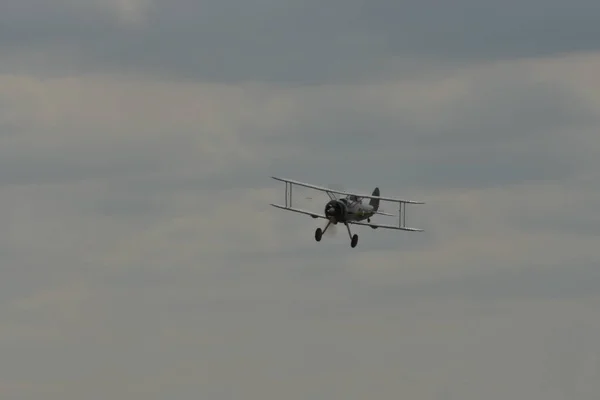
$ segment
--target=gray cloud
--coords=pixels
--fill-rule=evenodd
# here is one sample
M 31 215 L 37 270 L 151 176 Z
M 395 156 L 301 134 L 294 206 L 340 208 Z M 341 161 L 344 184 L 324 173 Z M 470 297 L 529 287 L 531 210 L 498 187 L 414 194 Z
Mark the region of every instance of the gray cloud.
M 80 399 L 194 397 L 228 398 L 365 398 L 376 393 L 385 397 L 482 399 L 596 399 L 598 390 L 598 278 L 597 225 L 594 217 L 598 204 L 597 56 L 470 65 L 485 58 L 521 56 L 522 43 L 510 45 L 504 30 L 539 40 L 542 55 L 578 47 L 567 41 L 544 47 L 541 22 L 526 33 L 515 28 L 540 20 L 529 1 L 502 15 L 502 3 L 482 12 L 465 2 L 435 5 L 447 20 L 415 3 L 399 11 L 395 2 L 350 3 L 335 9 L 329 1 L 288 7 L 280 2 L 189 2 L 146 5 L 141 2 L 91 2 L 73 9 L 75 2 L 37 2 L 36 15 L 27 0 L 0 5 L 1 52 L 17 56 L 0 64 L 11 75 L 0 75 L 0 272 L 0 349 L 7 361 L 0 365 L 0 394 L 7 398 Z M 378 184 L 385 194 L 426 200 L 427 205 L 410 209 L 409 223 L 427 229 L 420 235 L 356 229 L 361 237 L 358 249 L 349 249 L 345 229 L 317 244 L 312 237 L 316 221 L 269 208 L 268 202 L 282 200 L 283 188 L 268 178 L 273 174 L 365 191 Z M 395 56 L 441 58 L 470 64 L 462 70 L 427 64 L 436 74 L 411 81 L 377 73 Z M 147 73 L 232 82 L 239 79 L 308 82 L 345 78 L 347 83 L 315 86 L 158 81 Z M 597 6 L 576 2 L 560 16 L 566 21 Z M 320 197 L 309 201 L 297 190 L 297 204 L 321 211 Z M 479 28 L 465 23 L 466 8 L 483 19 Z M 482 53 L 477 47 L 492 34 L 499 40 Z M 480 34 L 468 43 L 462 25 Z M 363 73 L 370 83 L 350 81 Z M 66 79 L 44 79 L 56 71 Z
M 306 96 L 299 104 L 290 133 L 273 139 L 274 144 L 305 147 L 306 153 L 274 160 L 272 172 L 302 169 L 312 176 L 320 176 L 327 182 L 339 174 L 334 165 L 361 180 L 375 180 L 395 174 L 398 185 L 425 185 L 453 187 L 477 187 L 519 183 L 528 181 L 562 179 L 571 177 L 587 165 L 583 160 L 592 155 L 575 143 L 583 144 L 597 122 L 597 113 L 578 94 L 553 82 L 536 80 L 527 69 L 509 67 L 503 70 L 456 78 L 467 90 L 437 101 L 436 85 L 422 97 L 417 96 L 420 90 L 401 86 L 391 89 L 380 86 L 381 97 L 367 97 L 367 89 L 346 93 L 340 92 L 335 98 L 323 90 L 322 95 Z M 402 103 L 389 108 L 386 92 L 395 98 L 404 92 L 407 97 L 415 96 L 414 102 Z M 366 106 L 369 101 L 378 106 Z M 571 154 L 573 144 L 578 149 Z
M 137 2 L 141 18 L 119 21 L 117 13 L 106 12 L 110 7 L 79 6 L 63 1 L 50 3 L 30 0 L 20 1 L 12 0 L 4 3 L 0 26 L 0 49 L 11 50 L 10 55 L 43 52 L 56 73 L 82 71 L 146 72 L 171 77 L 224 82 L 243 81 L 268 81 L 310 83 L 345 80 L 389 73 L 404 75 L 472 61 L 547 56 L 577 51 L 592 51 L 598 49 L 599 28 L 596 20 L 600 7 L 592 0 L 576 0 L 565 9 L 559 2 L 542 2 L 534 0 L 507 3 L 462 1 L 430 4 L 426 2 L 401 3 L 384 0 L 365 2 L 312 1 L 303 3 L 258 1 L 202 1 L 176 0 L 168 2 Z M 4 69 L 14 69 L 16 65 L 3 61 Z M 32 58 L 26 58 L 20 67 L 37 68 L 24 63 Z
M 369 297 L 369 304 L 376 308 L 384 304 L 390 304 L 401 302 L 405 297 L 409 302 L 416 297 L 446 299 L 450 298 L 469 299 L 475 304 L 486 306 L 504 301 L 541 300 L 574 300 L 593 297 L 600 282 L 600 274 L 597 268 L 583 257 L 578 257 L 574 255 L 568 263 L 559 262 L 554 265 L 548 264 L 536 267 L 528 266 L 511 266 L 505 269 L 485 270 L 485 265 L 481 265 L 483 270 L 464 276 L 436 279 L 418 284 L 413 283 L 405 285 L 397 282 L 363 294 Z M 358 298 L 356 304 L 366 304 L 365 298 Z
M 414 2 L 407 4 L 386 0 L 377 0 L 366 4 L 363 10 L 367 26 L 385 38 L 391 52 L 398 54 L 424 55 L 443 58 L 498 59 L 547 56 L 565 52 L 594 50 L 598 48 L 598 29 L 595 23 L 600 7 L 596 2 L 588 0 L 577 1 L 567 8 L 561 1 L 538 1 L 534 0 L 502 2 L 463 0 L 451 3 Z

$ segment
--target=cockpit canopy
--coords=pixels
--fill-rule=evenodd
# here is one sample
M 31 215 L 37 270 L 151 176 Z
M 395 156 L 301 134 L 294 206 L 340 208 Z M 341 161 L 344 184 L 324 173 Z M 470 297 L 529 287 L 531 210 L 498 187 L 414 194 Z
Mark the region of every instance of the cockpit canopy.
M 337 200 L 346 205 L 354 204 L 354 203 L 362 201 L 360 199 L 360 198 L 354 195 L 350 195 L 345 198 L 339 198 L 341 199 Z
M 347 197 L 347 201 L 349 201 L 351 203 L 360 202 L 360 198 L 354 195 L 350 195 Z

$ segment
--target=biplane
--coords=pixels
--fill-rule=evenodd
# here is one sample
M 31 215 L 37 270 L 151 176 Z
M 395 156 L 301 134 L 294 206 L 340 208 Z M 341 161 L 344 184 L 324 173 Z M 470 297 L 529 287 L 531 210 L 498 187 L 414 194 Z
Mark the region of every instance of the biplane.
M 285 205 L 270 203 L 274 207 L 285 210 L 307 215 L 315 219 L 320 218 L 327 220 L 327 224 L 323 229 L 317 228 L 315 232 L 315 238 L 317 242 L 321 241 L 322 236 L 332 224 L 343 223 L 347 228 L 352 248 L 356 247 L 358 240 L 358 235 L 351 232 L 349 224 L 368 226 L 374 229 L 380 228 L 416 232 L 422 232 L 423 229 L 406 227 L 406 204 L 426 204 L 423 202 L 399 199 L 390 197 L 381 197 L 379 188 L 375 188 L 371 195 L 361 194 L 327 188 L 294 180 L 272 177 L 278 181 L 285 182 Z M 325 205 L 323 214 L 317 213 L 292 206 L 292 189 L 293 185 L 314 189 L 326 193 L 330 199 Z M 394 216 L 398 218 L 398 225 L 372 223 L 371 218 L 376 215 Z M 380 201 L 398 203 L 398 215 L 386 213 L 379 210 Z M 368 203 L 363 202 L 363 199 L 369 199 Z

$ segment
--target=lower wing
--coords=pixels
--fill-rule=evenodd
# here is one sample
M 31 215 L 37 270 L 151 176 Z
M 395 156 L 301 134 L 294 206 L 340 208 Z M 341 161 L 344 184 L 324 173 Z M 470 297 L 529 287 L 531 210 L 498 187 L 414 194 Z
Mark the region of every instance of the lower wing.
M 377 215 L 392 216 L 397 217 L 397 214 L 393 214 L 387 213 L 380 211 L 376 211 L 373 213 Z
M 361 225 L 370 227 L 373 229 L 381 228 L 388 229 L 408 231 L 415 232 L 421 232 L 424 230 L 416 228 L 404 227 L 395 225 L 377 224 L 360 222 L 356 221 L 348 221 L 349 224 Z M 328 219 L 323 215 L 306 210 L 271 203 L 270 205 L 281 209 L 298 213 L 310 216 L 315 219 L 317 218 Z
M 379 224 L 368 223 L 355 221 L 348 221 L 349 224 L 353 224 L 357 225 L 368 226 L 374 229 L 380 228 L 389 229 L 408 231 L 415 232 L 420 232 L 424 231 L 422 229 L 406 227 L 402 226 L 395 225 Z
M 320 218 L 327 219 L 324 215 L 301 209 L 298 208 L 288 207 L 281 205 L 271 203 L 270 205 L 274 206 L 274 207 L 289 211 L 290 211 L 307 215 L 311 216 L 313 218 Z

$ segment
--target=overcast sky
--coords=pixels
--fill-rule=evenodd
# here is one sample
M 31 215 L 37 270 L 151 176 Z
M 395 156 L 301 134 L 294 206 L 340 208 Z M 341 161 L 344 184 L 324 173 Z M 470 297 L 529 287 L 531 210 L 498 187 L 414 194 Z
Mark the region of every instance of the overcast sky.
M 589 0 L 434 1 L 282 0 L 3 0 L 0 4 L 0 328 L 0 396 L 7 399 L 89 400 L 122 399 L 335 399 L 394 398 L 432 400 L 562 400 L 597 399 L 600 388 L 600 252 L 600 158 L 600 2 Z M 324 223 L 269 207 L 284 200 L 284 184 L 269 180 L 271 174 L 368 193 L 378 185 L 382 194 L 426 201 L 426 205 L 408 207 L 407 224 L 426 229 L 422 234 L 354 228 L 361 238 L 354 250 L 343 227 L 316 244 L 313 230 Z M 297 204 L 321 212 L 327 196 L 295 188 Z

